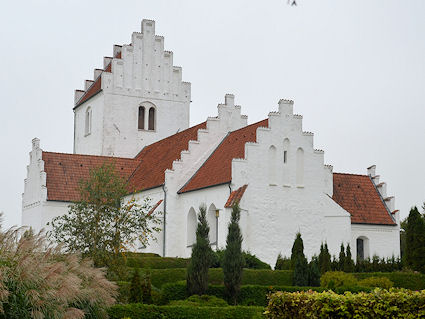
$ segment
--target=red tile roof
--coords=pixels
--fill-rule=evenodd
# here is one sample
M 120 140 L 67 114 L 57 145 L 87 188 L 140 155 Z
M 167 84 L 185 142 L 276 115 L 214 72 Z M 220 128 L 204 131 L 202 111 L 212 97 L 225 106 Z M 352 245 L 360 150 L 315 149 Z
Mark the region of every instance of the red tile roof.
M 265 120 L 258 122 L 232 132 L 228 134 L 217 148 L 201 167 L 178 193 L 183 193 L 206 187 L 227 183 L 231 181 L 231 168 L 232 158 L 245 158 L 245 144 L 248 142 L 256 142 L 256 131 L 258 127 L 268 127 L 268 121 L 266 118 Z
M 246 184 L 234 191 L 232 191 L 224 207 L 227 208 L 229 208 L 233 206 L 233 204 L 238 203 L 239 205 L 240 200 L 241 200 L 246 189 L 248 185 L 246 185 Z
M 333 173 L 333 200 L 339 204 L 343 208 L 351 214 L 351 224 L 368 224 L 391 225 L 395 225 L 394 221 L 391 217 L 377 190 L 374 185 L 369 176 L 365 175 L 360 175 L 337 173 Z
M 188 144 L 190 140 L 197 140 L 197 134 L 199 129 L 206 129 L 206 122 L 204 122 L 147 146 L 135 157 L 140 163 L 140 164 L 130 178 L 130 184 L 134 191 L 138 191 L 155 187 L 162 185 L 165 179 L 165 170 L 173 168 L 172 167 L 173 160 L 180 159 L 181 151 L 188 149 Z
M 121 177 L 127 179 L 137 166 L 138 162 L 133 159 L 112 157 L 72 154 L 43 152 L 42 157 L 44 164 L 44 169 L 46 173 L 47 199 L 54 201 L 75 201 L 79 199 L 79 193 L 78 184 L 80 180 L 88 178 L 90 169 L 101 166 L 104 163 L 114 163 L 116 171 Z

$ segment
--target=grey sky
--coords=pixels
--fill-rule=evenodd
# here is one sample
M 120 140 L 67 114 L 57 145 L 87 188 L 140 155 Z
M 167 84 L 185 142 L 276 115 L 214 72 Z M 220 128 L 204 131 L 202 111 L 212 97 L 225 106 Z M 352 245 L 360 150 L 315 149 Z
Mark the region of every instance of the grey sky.
M 276 110 L 279 98 L 293 99 L 295 112 L 304 116 L 304 130 L 315 132 L 315 147 L 325 150 L 325 162 L 334 166 L 334 172 L 365 173 L 368 166 L 375 163 L 382 180 L 388 182 L 388 193 L 396 196 L 396 205 L 406 217 L 411 206 L 421 204 L 425 199 L 425 2 L 421 0 L 355 0 L 339 1 L 298 0 L 298 7 L 287 6 L 287 0 L 249 1 L 245 0 L 179 1 L 78 1 L 11 1 L 3 4 L 0 14 L 0 30 L 2 71 L 0 75 L 0 153 L 0 210 L 5 212 L 5 226 L 21 223 L 21 199 L 32 137 L 39 137 L 44 151 L 73 152 L 73 89 L 82 88 L 84 79 L 92 79 L 94 68 L 102 67 L 102 57 L 112 55 L 112 44 L 129 43 L 132 31 L 139 31 L 142 18 L 155 19 L 156 33 L 165 37 L 165 48 L 174 52 L 174 64 L 183 66 L 183 79 L 192 83 L 191 125 L 216 115 L 216 105 L 224 100 L 224 93 L 234 93 L 250 123 L 266 118 L 269 111 Z

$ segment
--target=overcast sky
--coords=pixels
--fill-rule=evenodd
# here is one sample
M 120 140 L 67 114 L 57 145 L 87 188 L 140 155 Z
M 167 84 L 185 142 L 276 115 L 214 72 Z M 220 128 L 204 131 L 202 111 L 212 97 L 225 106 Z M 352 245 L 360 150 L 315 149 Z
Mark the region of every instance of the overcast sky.
M 134 1 L 11 1 L 3 3 L 0 14 L 0 34 L 2 70 L 0 74 L 0 211 L 4 212 L 5 226 L 21 223 L 21 196 L 33 137 L 41 138 L 41 146 L 45 151 L 73 152 L 73 90 L 83 88 L 83 80 L 93 78 L 93 69 L 102 67 L 103 56 L 111 56 L 113 44 L 129 44 L 132 31 L 140 31 L 141 19 L 146 18 L 156 20 L 156 34 L 165 36 L 165 48 L 174 52 L 174 64 L 183 67 L 183 80 L 192 82 L 191 124 L 196 124 L 217 113 L 216 105 L 224 100 L 224 93 L 234 93 L 250 123 L 266 118 L 269 111 L 276 111 L 279 98 L 293 99 L 295 112 L 304 116 L 303 129 L 314 132 L 315 147 L 325 151 L 325 162 L 334 166 L 334 172 L 365 174 L 368 166 L 376 163 L 381 180 L 388 183 L 388 193 L 396 197 L 396 205 L 404 218 L 412 205 L 421 205 L 425 198 L 425 0 L 354 0 L 338 1 L 298 0 L 298 7 L 288 6 L 286 0 L 250 1 L 245 0 L 185 1 L 138 0 Z

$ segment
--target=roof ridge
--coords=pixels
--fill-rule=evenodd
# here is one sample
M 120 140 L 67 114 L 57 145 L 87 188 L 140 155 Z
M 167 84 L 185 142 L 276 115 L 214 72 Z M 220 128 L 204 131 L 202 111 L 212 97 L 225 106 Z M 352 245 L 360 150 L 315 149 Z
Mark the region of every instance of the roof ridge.
M 58 152 L 44 151 L 45 150 L 41 151 L 44 153 L 55 154 L 63 155 L 78 156 L 91 157 L 115 159 L 133 160 L 137 160 L 135 158 L 121 157 L 110 156 L 98 155 L 85 154 L 73 153 Z

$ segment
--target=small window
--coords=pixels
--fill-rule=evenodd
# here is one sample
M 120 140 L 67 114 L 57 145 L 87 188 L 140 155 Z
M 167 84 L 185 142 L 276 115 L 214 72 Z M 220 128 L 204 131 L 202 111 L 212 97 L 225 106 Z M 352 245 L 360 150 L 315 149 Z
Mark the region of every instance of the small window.
M 148 129 L 151 130 L 155 130 L 155 108 L 153 107 L 152 106 L 149 110 L 149 116 Z
M 283 161 L 286 165 L 287 161 L 287 152 L 285 149 L 283 156 Z
M 138 129 L 142 129 L 141 130 L 145 129 L 145 108 L 144 106 L 140 106 L 139 108 L 138 117 Z
M 91 133 L 92 117 L 92 111 L 90 107 L 88 108 L 87 108 L 85 116 L 85 135 L 89 135 Z

